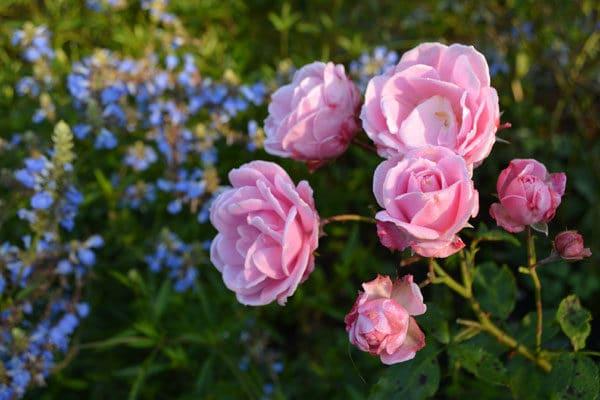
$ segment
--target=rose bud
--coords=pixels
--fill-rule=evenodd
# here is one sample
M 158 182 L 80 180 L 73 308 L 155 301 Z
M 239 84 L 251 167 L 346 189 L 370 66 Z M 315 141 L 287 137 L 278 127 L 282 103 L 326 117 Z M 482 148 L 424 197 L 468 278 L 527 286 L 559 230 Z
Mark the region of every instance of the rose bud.
M 376 213 L 378 235 L 382 244 L 393 250 L 402 250 L 409 247 L 418 254 L 425 257 L 446 257 L 459 251 L 465 245 L 456 233 L 468 225 L 469 218 L 478 215 L 478 194 L 470 177 L 470 172 L 463 158 L 446 148 L 437 146 L 427 146 L 407 153 L 404 157 L 392 158 L 381 163 L 376 169 L 373 180 L 373 191 L 378 204 L 385 209 Z
M 280 305 L 284 305 L 287 298 L 293 294 L 299 284 L 308 278 L 314 267 L 314 252 L 318 245 L 319 219 L 314 203 L 312 189 L 306 181 L 301 181 L 296 187 L 285 171 L 275 163 L 262 161 L 253 161 L 229 172 L 229 179 L 233 187 L 220 194 L 211 206 L 210 215 L 211 223 L 219 232 L 212 242 L 210 258 L 215 267 L 221 272 L 225 286 L 235 292 L 239 302 L 248 305 L 264 305 L 276 300 Z
M 405 53 L 394 69 L 371 79 L 365 94 L 365 102 L 361 112 L 363 128 L 376 146 L 380 156 L 387 158 L 404 154 L 412 149 L 427 145 L 445 146 L 463 157 L 469 166 L 480 164 L 489 154 L 496 139 L 500 116 L 498 96 L 495 89 L 490 86 L 489 70 L 485 57 L 473 47 L 456 44 L 449 46 L 438 43 L 424 43 Z
M 307 162 L 310 168 L 317 168 L 328 160 L 339 156 L 345 151 L 358 129 L 358 111 L 361 99 L 357 86 L 346 76 L 343 65 L 335 65 L 331 63 L 314 62 L 303 67 L 296 72 L 291 83 L 280 88 L 273 94 L 269 108 L 269 115 L 265 122 L 266 139 L 264 146 L 268 153 L 279 156 Z
M 591 256 L 591 250 L 584 247 L 584 241 L 582 235 L 573 230 L 570 230 L 559 233 L 555 238 L 553 244 L 555 252 L 563 259 L 569 261 L 577 261 Z
M 523 231 L 526 225 L 546 224 L 553 218 L 565 191 L 566 177 L 565 173 L 548 173 L 544 165 L 534 159 L 513 159 L 508 167 L 500 173 L 497 183 L 497 190 L 500 202 L 491 204 L 490 215 L 496 220 L 497 224 L 506 230 L 514 233 Z
M 344 319 L 350 342 L 361 350 L 380 357 L 382 362 L 389 365 L 412 359 L 419 350 L 425 346 L 425 338 L 413 316 L 422 314 L 427 311 L 418 285 L 414 283 L 412 275 L 406 275 L 402 279 L 394 282 L 387 276 L 379 275 L 375 280 L 362 284 L 364 292 L 360 292 L 351 310 Z

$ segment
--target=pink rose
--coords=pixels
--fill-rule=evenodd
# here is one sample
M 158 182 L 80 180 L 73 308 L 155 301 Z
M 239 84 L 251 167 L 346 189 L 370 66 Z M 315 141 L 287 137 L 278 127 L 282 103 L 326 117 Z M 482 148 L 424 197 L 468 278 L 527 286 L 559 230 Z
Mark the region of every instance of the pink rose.
M 314 269 L 314 252 L 318 245 L 319 227 L 319 217 L 315 208 L 311 186 L 303 180 L 296 187 L 286 172 L 273 162 L 253 161 L 229 172 L 229 179 L 233 187 L 220 194 L 215 200 L 210 211 L 211 222 L 218 232 L 211 245 L 211 261 L 222 274 L 225 285 L 235 293 L 239 302 L 248 305 L 264 305 L 276 300 L 283 306 L 287 298 L 293 294 L 299 283 L 303 282 Z
M 410 246 L 417 254 L 427 257 L 446 257 L 460 250 L 465 245 L 456 234 L 463 228 L 468 225 L 467 220 L 478 213 L 478 194 L 471 179 L 469 170 L 463 158 L 446 148 L 437 146 L 426 146 L 420 149 L 410 151 L 403 157 L 395 157 L 381 163 L 374 172 L 373 189 L 378 204 L 385 209 L 375 214 L 378 221 L 378 234 L 383 245 L 394 250 L 402 250 Z
M 584 241 L 582 235 L 575 230 L 560 232 L 555 238 L 553 243 L 554 249 L 559 256 L 565 260 L 570 261 L 577 261 L 591 256 L 591 252 L 589 248 L 584 248 Z
M 381 157 L 388 158 L 425 145 L 437 145 L 449 148 L 464 158 L 469 165 L 477 165 L 488 156 L 494 143 L 500 117 L 497 91 L 490 86 L 488 66 L 484 56 L 472 47 L 456 44 L 449 46 L 438 43 L 424 43 L 404 54 L 395 69 L 373 78 L 368 85 L 361 114 L 364 129 L 375 144 Z
M 497 224 L 506 230 L 514 233 L 522 231 L 528 225 L 549 222 L 554 216 L 557 208 L 561 202 L 561 198 L 564 193 L 566 184 L 566 175 L 562 173 L 548 173 L 544 165 L 533 159 L 516 159 L 511 161 L 508 167 L 500 173 L 497 183 L 497 190 L 500 202 L 491 204 L 490 215 L 496 220 Z
M 266 134 L 265 149 L 270 154 L 308 162 L 312 167 L 317 167 L 328 159 L 334 158 L 342 154 L 347 148 L 358 128 L 357 119 L 358 109 L 360 105 L 360 95 L 356 85 L 345 76 L 344 66 L 331 63 L 314 62 L 303 67 L 296 72 L 291 83 L 280 88 L 273 94 L 269 109 L 269 115 L 265 122 L 265 130 Z
M 412 275 L 407 275 L 393 283 L 389 277 L 379 275 L 375 280 L 362 284 L 364 292 L 360 292 L 351 310 L 344 319 L 351 343 L 363 351 L 379 356 L 383 363 L 389 365 L 412 359 L 419 350 L 425 346 L 425 338 L 423 333 L 412 316 L 426 313 L 426 307 L 419 286 L 414 283 Z

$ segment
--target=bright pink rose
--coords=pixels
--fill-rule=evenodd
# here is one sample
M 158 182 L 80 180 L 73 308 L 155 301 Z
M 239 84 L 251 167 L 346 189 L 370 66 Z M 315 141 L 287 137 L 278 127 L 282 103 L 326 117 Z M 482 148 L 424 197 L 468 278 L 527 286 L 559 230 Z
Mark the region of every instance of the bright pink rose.
M 266 141 L 264 145 L 267 152 L 274 155 L 305 161 L 314 167 L 340 155 L 347 149 L 349 143 L 358 129 L 357 116 L 360 103 L 360 95 L 356 85 L 345 76 L 344 66 L 331 63 L 314 62 L 303 67 L 296 72 L 291 83 L 280 88 L 273 94 L 269 108 L 269 115 L 265 122 Z
M 276 164 L 263 161 L 253 161 L 229 172 L 229 179 L 233 187 L 220 194 L 215 200 L 210 211 L 211 223 L 219 232 L 212 243 L 210 257 L 212 262 L 222 274 L 225 285 L 235 293 L 239 302 L 248 305 L 264 305 L 276 300 L 283 306 L 287 298 L 293 294 L 299 283 L 303 282 L 314 269 L 314 252 L 318 245 L 319 227 L 319 217 L 316 211 L 311 186 L 303 180 L 296 187 L 286 172 Z
M 554 216 L 557 208 L 561 202 L 561 198 L 564 193 L 566 184 L 566 175 L 562 173 L 548 173 L 544 165 L 533 159 L 516 159 L 511 161 L 508 167 L 500 173 L 497 183 L 497 191 L 500 202 L 491 204 L 490 215 L 496 220 L 497 224 L 506 230 L 514 233 L 522 231 L 528 225 L 549 222 Z
M 361 114 L 364 129 L 376 145 L 380 155 L 387 158 L 427 144 L 447 147 L 463 157 L 469 165 L 477 165 L 488 156 L 494 143 L 500 117 L 497 91 L 491 87 L 487 62 L 483 55 L 472 47 L 456 44 L 449 46 L 438 43 L 424 43 L 404 54 L 395 69 L 372 79 L 368 85 Z
M 555 252 L 563 259 L 569 261 L 577 261 L 591 256 L 591 250 L 584 247 L 584 241 L 582 235 L 575 230 L 560 232 L 555 238 L 553 243 Z
M 456 234 L 463 228 L 468 225 L 467 220 L 478 213 L 478 194 L 471 179 L 469 170 L 463 158 L 446 148 L 437 146 L 426 146 L 420 149 L 410 151 L 403 157 L 395 157 L 381 163 L 374 172 L 373 189 L 378 204 L 385 209 L 376 214 L 379 236 L 383 245 L 394 250 L 402 250 L 410 246 L 417 254 L 427 257 L 446 257 L 460 250 L 465 245 Z
M 344 319 L 351 343 L 363 351 L 379 356 L 382 362 L 389 365 L 412 359 L 419 350 L 425 346 L 425 338 L 423 333 L 412 316 L 426 313 L 426 308 L 418 285 L 414 283 L 412 275 L 407 275 L 393 283 L 389 277 L 379 275 L 375 280 L 362 284 L 364 292 L 360 292 L 351 310 Z

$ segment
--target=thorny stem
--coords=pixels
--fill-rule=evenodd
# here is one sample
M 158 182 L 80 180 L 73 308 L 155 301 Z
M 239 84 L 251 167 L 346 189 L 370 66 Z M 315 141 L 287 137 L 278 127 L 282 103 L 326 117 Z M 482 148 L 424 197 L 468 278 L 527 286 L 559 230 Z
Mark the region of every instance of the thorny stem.
M 533 362 L 545 372 L 549 372 L 552 367 L 548 361 L 540 356 L 539 352 L 535 353 L 525 346 L 521 344 L 514 338 L 499 328 L 481 308 L 479 304 L 473 296 L 471 291 L 448 275 L 439 264 L 433 258 L 429 258 L 430 268 L 437 273 L 438 277 L 430 277 L 433 283 L 443 283 L 467 300 L 468 300 L 474 313 L 477 317 L 478 321 L 473 321 L 460 319 L 456 322 L 470 327 L 479 329 L 494 337 L 500 343 L 515 351 Z M 461 272 L 464 274 L 466 270 L 470 277 L 469 265 L 465 262 L 465 267 L 461 267 Z M 463 277 L 463 281 L 469 282 L 469 278 Z
M 541 350 L 543 323 L 543 315 L 541 293 L 541 283 L 538 276 L 536 266 L 536 257 L 534 240 L 534 236 L 532 235 L 531 228 L 528 227 L 527 234 L 528 267 L 534 286 L 536 309 L 537 318 L 536 323 L 536 350 L 538 354 Z

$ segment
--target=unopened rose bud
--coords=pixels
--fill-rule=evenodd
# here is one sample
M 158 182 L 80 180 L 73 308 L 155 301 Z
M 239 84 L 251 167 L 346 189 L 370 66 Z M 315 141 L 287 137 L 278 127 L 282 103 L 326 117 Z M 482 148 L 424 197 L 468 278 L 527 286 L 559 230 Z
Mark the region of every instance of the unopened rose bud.
M 554 248 L 558 255 L 565 260 L 570 261 L 580 260 L 587 257 L 590 257 L 592 253 L 589 248 L 584 248 L 584 241 L 582 235 L 576 231 L 572 230 L 562 232 L 557 235 L 554 240 Z

